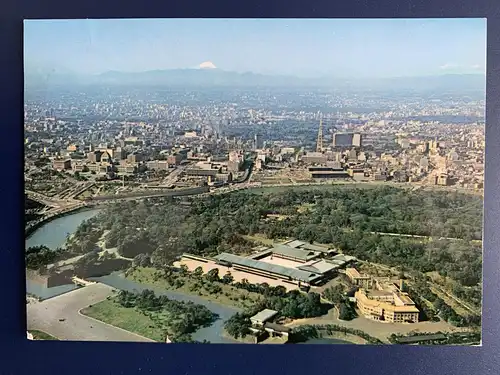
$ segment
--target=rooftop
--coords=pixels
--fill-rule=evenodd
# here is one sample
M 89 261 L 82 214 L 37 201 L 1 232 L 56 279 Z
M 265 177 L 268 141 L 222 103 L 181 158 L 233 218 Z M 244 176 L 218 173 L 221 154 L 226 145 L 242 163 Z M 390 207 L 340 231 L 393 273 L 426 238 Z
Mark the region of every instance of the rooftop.
M 413 300 L 407 295 L 404 293 L 396 293 L 397 297 L 406 305 L 413 305 L 415 304 Z
M 355 257 L 346 255 L 344 254 L 337 254 L 331 259 L 334 261 L 340 261 L 345 263 L 353 261 L 356 259 Z
M 367 290 L 365 294 L 369 297 L 373 296 L 374 297 L 389 296 L 393 296 L 394 293 L 390 291 L 384 290 Z
M 271 254 L 272 253 L 271 249 L 263 247 L 265 248 L 261 250 L 256 253 L 249 256 L 248 258 L 251 259 L 259 259 L 267 256 Z
M 334 251 L 325 246 L 322 246 L 306 243 L 299 247 L 302 249 L 305 249 L 317 252 L 329 252 Z
M 292 268 L 289 268 L 264 262 L 239 256 L 226 253 L 221 253 L 214 258 L 218 260 L 242 266 L 244 266 L 260 270 L 278 275 L 283 277 L 287 277 L 291 279 L 306 282 L 311 282 L 322 276 L 317 274 Z
M 306 244 L 305 242 L 297 240 L 291 240 L 293 241 L 283 243 L 283 245 L 285 245 L 290 247 L 297 248 L 302 246 Z
M 338 267 L 343 267 L 341 266 L 345 265 L 345 262 L 344 261 L 328 259 L 325 259 L 325 261 Z
M 288 333 L 291 331 L 291 328 L 280 324 L 267 322 L 264 324 L 264 328 L 268 328 L 272 329 L 277 332 L 281 332 Z
M 277 311 L 268 309 L 264 309 L 255 315 L 250 318 L 251 321 L 263 322 L 264 323 L 269 320 L 276 316 L 278 313 Z
M 323 260 L 318 260 L 320 261 L 315 261 L 309 262 L 301 266 L 297 267 L 297 268 L 301 270 L 315 273 L 324 274 L 338 268 L 338 265 L 332 264 Z
M 409 305 L 397 306 L 392 303 L 369 298 L 371 295 L 367 295 L 367 291 L 361 288 L 355 295 L 356 299 L 363 300 L 364 304 L 369 305 L 373 307 L 377 307 L 382 308 L 388 311 L 400 312 L 405 313 L 418 313 L 419 309 L 414 305 Z
M 360 278 L 361 276 L 361 275 L 358 271 L 357 269 L 353 268 L 347 268 L 346 271 L 346 273 L 350 274 L 352 277 L 356 278 Z
M 308 250 L 304 250 L 291 247 L 287 245 L 277 245 L 272 249 L 273 253 L 291 257 L 305 261 L 312 259 L 318 255 L 312 251 Z

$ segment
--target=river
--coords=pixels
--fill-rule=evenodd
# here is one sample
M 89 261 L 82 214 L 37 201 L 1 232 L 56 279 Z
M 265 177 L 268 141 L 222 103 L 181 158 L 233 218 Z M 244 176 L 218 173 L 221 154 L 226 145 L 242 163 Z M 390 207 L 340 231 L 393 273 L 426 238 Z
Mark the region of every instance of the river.
M 145 286 L 130 280 L 124 278 L 118 273 L 114 273 L 110 275 L 92 279 L 111 286 L 117 289 L 132 291 L 141 291 L 145 289 L 150 289 L 155 291 L 155 293 L 167 295 L 169 298 L 184 301 L 191 301 L 194 303 L 204 305 L 213 312 L 219 315 L 219 319 L 209 327 L 205 327 L 200 329 L 192 335 L 193 339 L 201 341 L 206 340 L 212 343 L 236 343 L 236 341 L 231 340 L 222 336 L 224 321 L 240 310 L 236 308 L 225 306 L 207 301 L 196 296 L 188 295 L 171 291 L 158 290 L 149 286 Z M 73 234 L 82 222 L 91 218 L 98 214 L 100 209 L 82 211 L 72 214 L 66 215 L 48 222 L 39 228 L 26 239 L 26 247 L 45 245 L 51 249 L 55 249 L 64 245 L 68 234 Z M 27 292 L 43 299 L 50 298 L 70 291 L 77 288 L 73 285 L 64 285 L 56 287 L 48 288 L 41 284 L 27 279 L 26 282 L 26 288 Z
M 65 244 L 66 240 L 68 234 L 73 234 L 82 222 L 91 218 L 99 213 L 100 209 L 89 210 L 81 211 L 71 214 L 59 217 L 46 223 L 37 229 L 26 239 L 25 244 L 26 248 L 44 245 L 51 249 L 55 249 L 61 247 Z M 27 293 L 31 294 L 43 299 L 50 298 L 68 292 L 77 288 L 74 284 L 63 285 L 49 288 L 41 284 L 26 278 L 26 289 Z
M 110 275 L 90 279 L 109 285 L 117 289 L 123 290 L 140 292 L 146 289 L 152 290 L 158 295 L 165 295 L 171 299 L 203 305 L 213 312 L 219 315 L 219 319 L 213 323 L 210 327 L 205 327 L 200 329 L 192 335 L 194 340 L 203 341 L 204 339 L 212 343 L 238 343 L 222 336 L 224 322 L 237 312 L 241 311 L 240 309 L 211 302 L 193 295 L 189 295 L 172 291 L 167 291 L 150 286 L 146 286 L 131 280 L 125 278 L 118 273 L 114 273 Z
M 145 289 L 151 289 L 157 294 L 162 294 L 167 296 L 172 299 L 183 301 L 188 301 L 205 306 L 213 312 L 219 315 L 219 319 L 210 326 L 206 327 L 200 329 L 192 335 L 193 339 L 199 341 L 207 340 L 212 343 L 238 343 L 238 342 L 222 336 L 224 322 L 241 309 L 240 309 L 219 304 L 208 301 L 197 296 L 170 291 L 161 290 L 126 279 L 119 273 L 112 273 L 114 274 L 91 279 L 111 286 L 117 289 L 132 291 L 141 291 Z M 64 245 L 68 234 L 73 234 L 82 222 L 91 218 L 98 214 L 100 209 L 82 211 L 64 216 L 58 218 L 46 223 L 31 234 L 26 240 L 26 247 L 45 245 L 53 250 Z M 26 279 L 26 288 L 27 292 L 43 299 L 50 298 L 63 293 L 68 292 L 77 288 L 73 285 L 64 285 L 56 287 L 48 288 L 39 283 Z M 347 343 L 340 340 L 332 339 L 316 339 L 305 342 L 305 344 L 334 344 Z
M 78 212 L 60 217 L 46 223 L 34 231 L 25 241 L 26 247 L 45 245 L 51 249 L 55 249 L 61 247 L 65 244 L 68 233 L 71 234 L 75 232 L 78 227 L 82 222 L 91 218 L 99 213 L 100 209 L 95 209 L 93 210 L 87 210 Z

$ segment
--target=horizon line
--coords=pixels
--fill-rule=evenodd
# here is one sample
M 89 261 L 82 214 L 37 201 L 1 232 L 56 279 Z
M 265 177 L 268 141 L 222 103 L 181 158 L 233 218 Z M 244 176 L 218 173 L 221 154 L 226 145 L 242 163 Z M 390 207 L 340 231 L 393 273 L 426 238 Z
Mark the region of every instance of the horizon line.
M 70 72 L 57 72 L 57 68 L 53 70 L 52 73 L 63 75 L 90 76 L 98 76 L 111 73 L 130 74 L 138 74 L 152 72 L 183 71 L 215 71 L 240 74 L 251 74 L 265 76 L 292 77 L 302 79 L 318 79 L 322 78 L 341 79 L 351 79 L 355 80 L 366 79 L 384 79 L 407 78 L 439 77 L 448 76 L 486 76 L 487 72 L 486 71 L 480 72 L 447 72 L 428 74 L 397 76 L 336 76 L 327 74 L 304 76 L 304 75 L 272 73 L 262 73 L 250 71 L 239 71 L 222 69 L 217 67 L 215 68 L 210 68 L 189 67 L 185 68 L 164 68 L 141 70 L 136 71 L 114 70 L 113 69 L 104 71 L 98 73 Z M 25 69 L 24 74 L 37 74 L 36 69 Z

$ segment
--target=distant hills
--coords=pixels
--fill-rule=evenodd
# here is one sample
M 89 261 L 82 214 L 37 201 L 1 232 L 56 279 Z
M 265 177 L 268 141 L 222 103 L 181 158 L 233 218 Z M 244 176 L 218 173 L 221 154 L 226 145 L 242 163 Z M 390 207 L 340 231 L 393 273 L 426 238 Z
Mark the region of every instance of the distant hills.
M 125 72 L 111 71 L 97 75 L 87 76 L 78 75 L 66 72 L 52 71 L 40 72 L 28 70 L 25 74 L 25 81 L 26 87 L 88 85 L 121 86 L 161 86 L 184 87 L 236 87 L 247 88 L 256 87 L 304 88 L 309 87 L 346 89 L 405 90 L 460 91 L 474 91 L 485 90 L 485 76 L 481 74 L 456 74 L 422 77 L 407 77 L 384 79 L 343 79 L 324 77 L 311 79 L 301 78 L 293 76 L 269 75 L 258 74 L 249 72 L 245 73 L 232 72 L 214 68 L 212 69 L 187 69 L 155 70 L 140 72 Z

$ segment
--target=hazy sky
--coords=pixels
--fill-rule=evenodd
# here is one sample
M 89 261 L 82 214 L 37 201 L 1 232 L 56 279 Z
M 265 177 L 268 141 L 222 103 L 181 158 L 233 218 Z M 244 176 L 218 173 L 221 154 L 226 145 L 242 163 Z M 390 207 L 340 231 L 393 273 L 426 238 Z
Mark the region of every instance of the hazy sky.
M 232 71 L 277 74 L 291 74 L 299 76 L 374 77 L 414 76 L 450 73 L 477 73 L 485 71 L 486 57 L 486 19 L 408 19 L 404 20 L 290 19 L 144 19 L 140 20 L 89 20 L 25 21 L 24 31 L 25 49 L 25 63 L 26 67 L 51 68 L 82 73 L 98 73 L 111 70 L 134 71 L 195 67 L 205 61 L 211 61 L 219 68 Z

